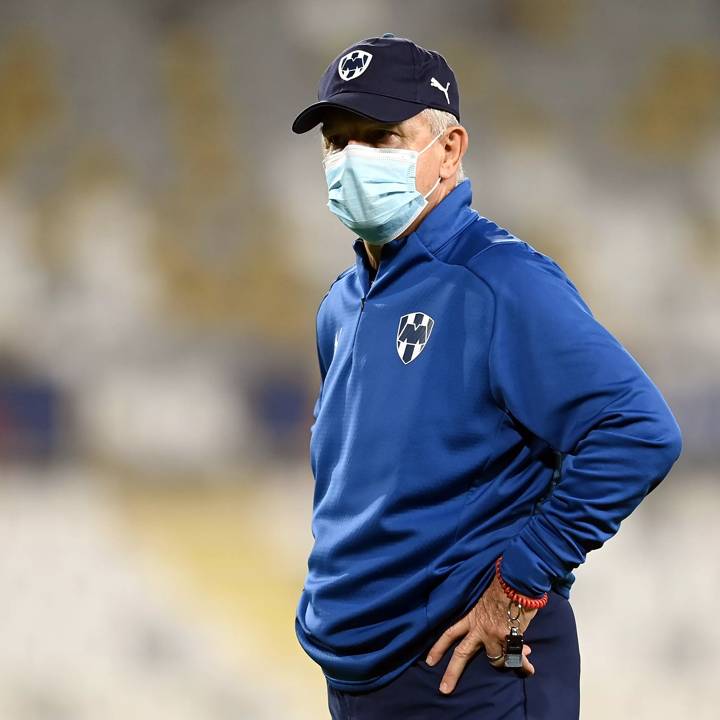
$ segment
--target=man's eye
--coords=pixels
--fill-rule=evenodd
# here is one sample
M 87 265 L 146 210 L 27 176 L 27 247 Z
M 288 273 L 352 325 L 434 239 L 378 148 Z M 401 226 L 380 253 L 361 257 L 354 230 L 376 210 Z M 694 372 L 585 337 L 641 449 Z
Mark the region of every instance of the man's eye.
M 344 148 L 347 144 L 347 138 L 342 136 L 334 135 L 327 138 L 331 149 L 340 149 Z
M 371 132 L 368 136 L 368 142 L 375 144 L 380 143 L 388 140 L 392 134 L 389 130 L 378 130 Z

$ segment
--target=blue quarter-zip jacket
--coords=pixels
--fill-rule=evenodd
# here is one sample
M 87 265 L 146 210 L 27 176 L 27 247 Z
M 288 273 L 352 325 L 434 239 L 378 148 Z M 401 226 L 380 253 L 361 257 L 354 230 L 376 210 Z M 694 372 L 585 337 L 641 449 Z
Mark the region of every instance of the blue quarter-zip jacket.
M 355 240 L 356 263 L 335 279 L 317 313 L 317 344 L 322 382 L 311 430 L 310 456 L 315 482 L 312 523 L 314 542 L 295 621 L 298 640 L 336 689 L 360 691 L 381 687 L 402 672 L 455 620 L 470 611 L 493 578 L 495 558 L 503 554 L 503 578 L 518 591 L 535 597 L 552 588 L 568 597 L 574 569 L 618 530 L 619 524 L 667 474 L 681 452 L 681 430 L 660 392 L 629 352 L 597 320 L 559 264 L 471 209 L 471 183 L 465 179 L 429 213 L 414 233 L 386 244 L 374 282 L 370 282 L 363 241 Z

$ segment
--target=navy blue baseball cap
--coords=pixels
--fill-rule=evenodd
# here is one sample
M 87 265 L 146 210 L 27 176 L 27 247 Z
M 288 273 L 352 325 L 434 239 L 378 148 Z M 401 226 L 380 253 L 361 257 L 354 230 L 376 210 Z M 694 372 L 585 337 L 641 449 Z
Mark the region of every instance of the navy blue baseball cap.
M 318 101 L 301 112 L 293 122 L 292 129 L 295 133 L 307 132 L 323 120 L 328 109 L 339 108 L 351 111 L 363 117 L 385 123 L 398 123 L 415 115 L 425 108 L 434 108 L 451 112 L 459 121 L 459 92 L 454 73 L 440 53 L 427 50 L 406 39 L 387 33 L 383 36 L 363 40 L 346 49 L 329 65 L 321 79 L 318 90 Z

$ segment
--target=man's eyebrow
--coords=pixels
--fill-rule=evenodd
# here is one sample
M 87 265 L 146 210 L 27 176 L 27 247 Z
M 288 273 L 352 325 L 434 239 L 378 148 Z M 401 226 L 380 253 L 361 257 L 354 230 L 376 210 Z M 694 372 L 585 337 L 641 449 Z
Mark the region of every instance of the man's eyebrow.
M 370 129 L 394 130 L 401 130 L 399 123 L 378 123 L 377 125 L 373 125 Z
M 359 131 L 363 133 L 381 130 L 390 130 L 397 131 L 404 135 L 406 134 L 402 129 L 399 123 L 383 123 L 378 121 L 365 126 Z M 322 124 L 321 129 L 322 134 L 326 136 L 340 132 L 343 130 L 342 126 L 334 126 L 331 120 L 330 122 Z

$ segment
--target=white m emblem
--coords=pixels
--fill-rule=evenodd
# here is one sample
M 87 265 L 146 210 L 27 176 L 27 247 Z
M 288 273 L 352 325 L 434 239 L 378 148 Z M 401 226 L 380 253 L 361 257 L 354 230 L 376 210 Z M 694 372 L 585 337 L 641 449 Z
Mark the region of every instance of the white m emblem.
M 368 67 L 372 59 L 372 54 L 362 50 L 355 50 L 348 53 L 341 58 L 338 65 L 338 71 L 340 78 L 346 81 L 359 77 Z
M 408 364 L 420 355 L 429 339 L 434 325 L 434 320 L 429 316 L 421 312 L 414 312 L 401 316 L 397 332 L 396 345 L 399 356 L 404 364 Z

